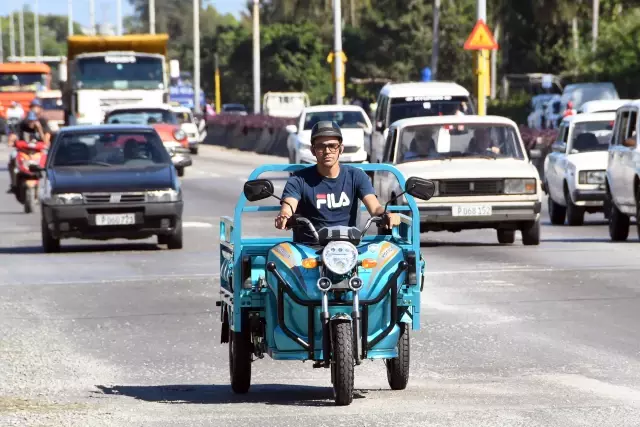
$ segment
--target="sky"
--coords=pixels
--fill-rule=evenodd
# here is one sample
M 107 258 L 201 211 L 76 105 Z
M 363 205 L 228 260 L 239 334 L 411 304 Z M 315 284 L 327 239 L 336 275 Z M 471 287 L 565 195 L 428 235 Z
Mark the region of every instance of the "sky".
M 96 23 L 101 23 L 108 21 L 115 24 L 116 16 L 116 2 L 113 0 L 94 0 L 95 8 L 95 15 Z M 231 13 L 239 18 L 240 12 L 245 8 L 246 2 L 241 0 L 205 0 L 204 4 L 212 4 L 221 14 Z M 38 0 L 38 11 L 42 14 L 59 14 L 67 15 L 67 10 L 68 0 Z M 79 23 L 83 26 L 88 26 L 90 21 L 89 12 L 89 0 L 73 0 L 73 20 Z M 0 16 L 6 16 L 10 13 L 12 9 L 17 12 L 21 3 L 29 6 L 31 10 L 35 10 L 35 5 L 37 0 L 0 0 Z M 131 14 L 134 10 L 130 5 L 128 0 L 121 0 L 123 16 Z

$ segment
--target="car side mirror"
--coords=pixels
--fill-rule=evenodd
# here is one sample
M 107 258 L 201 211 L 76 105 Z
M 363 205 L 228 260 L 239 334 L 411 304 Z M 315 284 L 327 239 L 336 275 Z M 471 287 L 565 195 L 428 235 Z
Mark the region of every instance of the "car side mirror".
M 383 122 L 381 121 L 376 121 L 376 123 L 375 127 L 376 131 L 383 132 Z
M 628 138 L 622 142 L 622 145 L 629 148 L 635 148 L 637 144 L 636 140 L 633 138 Z
M 288 133 L 293 133 L 293 134 L 297 133 L 297 126 L 295 125 L 287 125 L 286 128 L 285 128 Z
M 387 129 L 384 129 L 383 134 L 383 139 L 386 141 L 388 137 L 389 131 L 388 127 Z
M 274 195 L 274 188 L 273 184 L 270 180 L 266 179 L 258 179 L 247 181 L 244 185 L 243 192 L 248 201 L 252 202 L 261 200 L 265 199 Z
M 538 159 L 542 157 L 542 153 L 540 149 L 532 149 L 527 151 L 530 159 Z
M 405 189 L 406 193 L 414 197 L 425 201 L 430 199 L 434 196 L 436 188 L 433 181 L 417 177 L 410 177 L 406 182 Z
M 556 143 L 552 145 L 552 150 L 555 152 L 560 152 L 564 153 L 566 150 L 566 144 L 564 143 Z

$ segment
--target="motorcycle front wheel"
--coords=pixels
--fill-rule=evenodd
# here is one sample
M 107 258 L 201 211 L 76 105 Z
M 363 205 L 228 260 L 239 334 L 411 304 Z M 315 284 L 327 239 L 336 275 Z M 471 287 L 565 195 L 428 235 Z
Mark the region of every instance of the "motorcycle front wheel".
M 351 323 L 342 322 L 332 324 L 332 352 L 333 388 L 335 401 L 337 405 L 345 406 L 351 404 L 353 400 L 354 382 L 354 356 L 353 352 L 354 348 L 352 334 L 352 328 Z
M 32 213 L 34 210 L 35 205 L 36 201 L 35 199 L 36 195 L 36 192 L 34 187 L 27 187 L 25 193 L 24 208 L 24 212 L 27 213 Z

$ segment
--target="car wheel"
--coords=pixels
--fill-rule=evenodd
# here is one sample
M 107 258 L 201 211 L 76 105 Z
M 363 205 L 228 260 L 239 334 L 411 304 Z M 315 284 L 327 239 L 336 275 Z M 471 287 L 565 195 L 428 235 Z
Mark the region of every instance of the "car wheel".
M 513 244 L 515 241 L 515 230 L 502 229 L 498 229 L 497 232 L 497 238 L 499 243 L 502 244 Z
M 41 219 L 41 236 L 43 249 L 45 253 L 56 253 L 60 252 L 60 240 L 53 237 L 43 216 Z
M 615 204 L 615 202 L 612 202 L 608 220 L 609 220 L 609 229 L 610 239 L 613 241 L 626 241 L 628 237 L 630 224 L 630 220 L 628 216 L 620 211 Z
M 540 245 L 540 223 L 539 219 L 534 221 L 527 223 L 521 228 L 522 240 L 524 245 Z
M 179 177 L 183 177 L 185 172 L 185 171 L 183 167 L 179 168 L 176 168 L 177 172 L 177 174 Z
M 565 187 L 564 192 L 567 209 L 566 210 L 567 220 L 569 225 L 574 226 L 578 226 L 583 225 L 584 221 L 584 217 L 585 213 L 584 208 L 577 206 L 573 203 L 569 194 L 567 187 Z
M 565 207 L 554 202 L 550 194 L 549 193 L 548 200 L 548 208 L 550 220 L 553 225 L 563 225 L 565 221 L 566 211 L 566 207 Z
M 160 245 L 166 245 L 168 242 L 168 235 L 157 235 L 157 244 Z
M 167 237 L 167 245 L 168 249 L 172 250 L 181 249 L 183 248 L 183 236 L 182 221 L 183 220 L 179 219 L 176 224 L 175 232 Z

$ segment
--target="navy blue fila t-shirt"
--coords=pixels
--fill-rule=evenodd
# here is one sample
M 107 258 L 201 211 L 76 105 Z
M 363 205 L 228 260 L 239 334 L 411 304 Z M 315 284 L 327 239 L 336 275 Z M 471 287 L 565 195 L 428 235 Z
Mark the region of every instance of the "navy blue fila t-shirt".
M 347 165 L 340 165 L 339 177 L 333 178 L 322 177 L 317 170 L 316 164 L 307 168 L 295 172 L 288 180 L 283 192 L 283 199 L 290 197 L 298 200 L 298 206 L 295 213 L 309 219 L 318 231 L 321 227 L 340 226 L 356 226 L 359 201 L 370 194 L 376 194 L 368 176 L 363 170 Z M 313 235 L 306 225 L 294 228 L 294 241 L 308 243 L 316 242 Z

